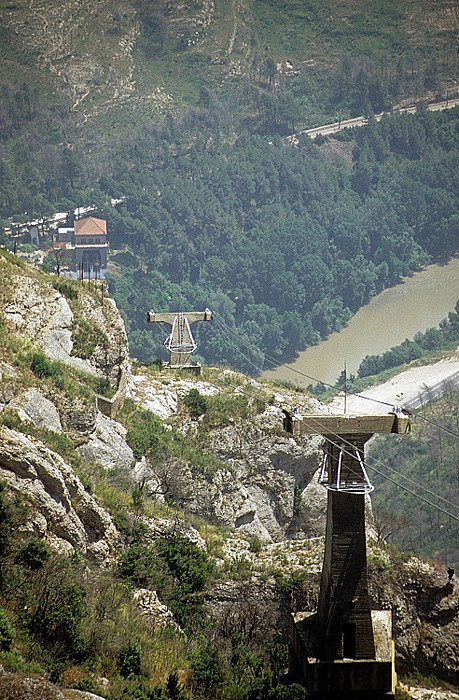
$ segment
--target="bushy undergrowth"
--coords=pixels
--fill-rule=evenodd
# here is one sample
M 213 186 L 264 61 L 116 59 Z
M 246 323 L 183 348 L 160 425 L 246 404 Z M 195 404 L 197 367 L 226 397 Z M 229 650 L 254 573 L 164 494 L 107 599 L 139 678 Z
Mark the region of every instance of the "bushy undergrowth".
M 54 288 L 55 289 L 69 300 L 73 301 L 78 299 L 79 295 L 79 291 L 77 283 L 71 280 L 58 277 L 54 278 L 52 283 Z
M 85 359 L 90 359 L 97 347 L 108 349 L 109 342 L 106 334 L 98 325 L 79 314 L 74 314 L 74 320 L 72 334 L 73 347 L 71 355 Z
M 206 554 L 189 540 L 180 536 L 159 539 L 154 546 L 143 545 L 136 541 L 132 543 L 123 556 L 120 566 L 120 573 L 123 579 L 136 586 L 154 589 L 173 611 L 179 624 L 188 625 L 200 615 L 203 616 L 203 592 L 213 571 L 212 562 Z
M 304 700 L 304 689 L 279 684 L 279 673 L 285 668 L 285 654 L 281 645 L 274 651 L 271 642 L 264 644 L 257 626 L 265 622 L 248 609 L 243 595 L 233 603 L 230 617 L 213 617 L 205 605 L 206 595 L 214 573 L 214 565 L 209 555 L 186 538 L 177 534 L 158 539 L 154 544 L 143 544 L 141 531 L 121 557 L 117 571 L 89 569 L 79 556 L 64 556 L 54 553 L 38 538 L 16 535 L 30 516 L 29 507 L 0 485 L 0 662 L 7 671 L 44 674 L 62 686 L 100 694 L 108 700 L 205 700 Z M 154 628 L 151 619 L 142 616 L 132 601 L 132 588 L 155 588 L 161 601 L 169 606 L 183 631 L 174 627 Z M 244 621 L 247 614 L 252 618 L 250 625 Z M 101 677 L 108 679 L 108 685 L 102 686 Z

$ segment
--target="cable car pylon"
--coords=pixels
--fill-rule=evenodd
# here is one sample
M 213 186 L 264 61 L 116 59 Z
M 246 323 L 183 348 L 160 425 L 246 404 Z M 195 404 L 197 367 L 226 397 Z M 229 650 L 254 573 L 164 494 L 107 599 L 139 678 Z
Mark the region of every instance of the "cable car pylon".
M 395 649 L 392 637 L 392 610 L 373 610 L 368 590 L 365 515 L 365 499 L 373 488 L 364 465 L 364 444 L 376 433 L 408 433 L 410 428 L 410 419 L 402 414 L 354 416 L 348 415 L 308 415 L 303 417 L 293 411 L 284 411 L 284 429 L 293 435 L 320 434 L 325 438 L 324 459 L 318 482 L 328 490 L 327 516 L 324 557 L 317 612 L 298 612 L 292 616 L 292 629 L 290 649 L 290 675 L 307 688 L 308 695 L 319 700 L 381 700 L 395 697 Z
M 211 310 L 206 308 L 204 312 L 186 312 L 156 313 L 153 311 L 147 312 L 147 322 L 154 323 L 165 323 L 171 326 L 171 333 L 166 339 L 164 343 L 169 352 L 169 367 L 175 369 L 188 369 L 200 374 L 201 369 L 200 365 L 192 361 L 192 353 L 196 350 L 197 346 L 192 334 L 190 326 L 197 321 L 209 321 L 213 318 Z

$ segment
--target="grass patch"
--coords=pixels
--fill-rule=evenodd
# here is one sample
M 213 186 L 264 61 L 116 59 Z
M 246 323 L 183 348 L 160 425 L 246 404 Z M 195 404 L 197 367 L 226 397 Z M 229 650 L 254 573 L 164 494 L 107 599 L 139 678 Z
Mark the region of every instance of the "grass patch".
M 98 325 L 79 314 L 74 314 L 74 319 L 72 335 L 73 346 L 71 354 L 84 359 L 90 359 L 98 346 L 107 351 L 109 345 L 109 341 L 107 335 Z
M 78 284 L 70 279 L 64 279 L 59 277 L 53 280 L 53 286 L 57 291 L 68 299 L 73 301 L 78 299 L 79 293 Z

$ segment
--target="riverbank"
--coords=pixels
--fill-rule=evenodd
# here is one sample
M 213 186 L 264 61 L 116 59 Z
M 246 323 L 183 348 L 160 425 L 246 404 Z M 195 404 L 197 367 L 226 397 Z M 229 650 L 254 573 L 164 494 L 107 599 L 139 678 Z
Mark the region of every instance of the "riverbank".
M 301 352 L 295 361 L 263 373 L 267 379 L 289 382 L 305 388 L 311 384 L 322 382 L 334 385 L 346 362 L 348 373 L 356 374 L 358 368 L 365 355 L 379 355 L 430 327 L 436 327 L 454 308 L 459 296 L 459 257 L 454 257 L 446 263 L 430 265 L 402 281 L 399 285 L 386 289 L 358 311 L 351 319 L 346 327 L 320 343 Z

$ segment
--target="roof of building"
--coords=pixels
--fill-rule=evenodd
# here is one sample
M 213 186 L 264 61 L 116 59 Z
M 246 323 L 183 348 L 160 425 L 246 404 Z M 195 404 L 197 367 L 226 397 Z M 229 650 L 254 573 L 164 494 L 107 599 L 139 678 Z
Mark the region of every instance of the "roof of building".
M 107 235 L 107 228 L 106 221 L 104 220 L 93 217 L 89 217 L 77 220 L 76 219 L 74 226 L 76 235 Z

